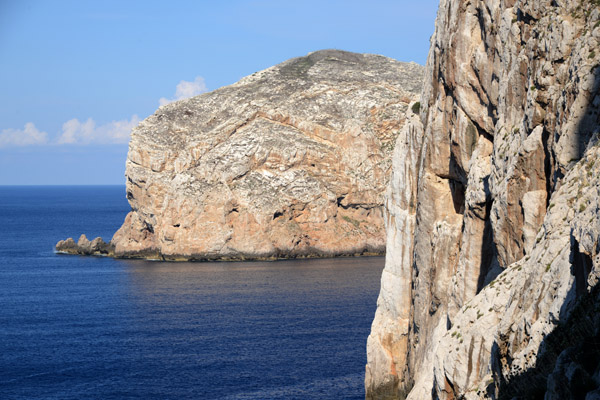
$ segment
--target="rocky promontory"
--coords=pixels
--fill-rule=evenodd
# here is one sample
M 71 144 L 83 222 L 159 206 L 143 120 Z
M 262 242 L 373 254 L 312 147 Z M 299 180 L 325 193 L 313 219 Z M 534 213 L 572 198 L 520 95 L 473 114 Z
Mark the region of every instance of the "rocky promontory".
M 133 129 L 126 163 L 127 197 L 132 209 L 110 243 L 109 256 L 171 260 L 252 259 L 370 254 L 379 254 L 385 251 L 385 235 L 383 215 L 384 192 L 391 171 L 391 157 L 398 134 L 413 111 L 422 83 L 423 67 L 413 63 L 403 63 L 382 56 L 325 50 L 287 61 L 244 78 L 235 84 L 192 98 L 163 106 Z M 58 243 L 57 251 L 83 253 L 73 242 Z

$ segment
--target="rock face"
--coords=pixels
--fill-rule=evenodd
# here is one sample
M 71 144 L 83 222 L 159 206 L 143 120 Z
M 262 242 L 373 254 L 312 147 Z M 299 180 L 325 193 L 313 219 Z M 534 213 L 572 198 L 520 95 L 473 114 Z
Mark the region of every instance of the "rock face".
M 598 278 L 600 274 L 600 149 L 597 141 L 600 130 L 600 5 L 597 1 L 535 0 L 493 0 L 453 1 L 441 0 L 426 70 L 419 117 L 412 116 L 399 134 L 393 156 L 393 172 L 386 200 L 387 252 L 377 310 L 367 345 L 366 398 L 455 399 L 532 397 L 549 399 L 598 398 L 600 379 L 600 358 L 597 349 L 600 327 Z
M 249 259 L 307 256 L 349 255 L 384 252 L 383 198 L 391 166 L 391 155 L 399 130 L 403 127 L 409 103 L 417 99 L 422 83 L 423 67 L 413 63 L 402 63 L 382 56 L 326 50 L 290 60 L 245 78 L 231 86 L 164 106 L 133 130 L 126 164 L 127 194 L 132 210 L 111 241 L 116 257 L 142 257 L 172 260 Z

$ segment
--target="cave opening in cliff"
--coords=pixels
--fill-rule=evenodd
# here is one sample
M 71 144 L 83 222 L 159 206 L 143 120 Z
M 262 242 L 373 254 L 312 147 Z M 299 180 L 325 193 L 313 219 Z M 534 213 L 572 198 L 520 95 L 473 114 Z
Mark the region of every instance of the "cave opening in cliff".
M 449 184 L 451 192 L 453 203 L 454 209 L 457 214 L 464 214 L 465 206 L 465 198 L 466 186 L 461 182 L 457 180 L 453 179 L 449 179 Z
M 593 262 L 591 257 L 584 252 L 580 251 L 580 246 L 578 241 L 572 237 L 571 240 L 571 266 L 572 264 L 571 272 L 575 279 L 575 288 L 577 296 L 580 296 L 586 292 L 587 284 L 587 279 L 593 267 Z

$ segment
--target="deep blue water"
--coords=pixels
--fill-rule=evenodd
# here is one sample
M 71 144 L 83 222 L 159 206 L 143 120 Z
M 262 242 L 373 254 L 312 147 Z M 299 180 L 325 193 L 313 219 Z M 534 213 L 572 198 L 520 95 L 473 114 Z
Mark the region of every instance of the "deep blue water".
M 100 235 L 108 241 L 128 212 L 124 186 L 100 187 L 0 187 L 0 399 L 127 399 L 134 398 L 185 399 L 362 399 L 366 340 L 375 310 L 380 276 L 384 261 L 382 257 L 230 263 L 168 263 L 59 255 L 53 252 L 53 245 L 60 239 L 85 233 L 90 239 Z

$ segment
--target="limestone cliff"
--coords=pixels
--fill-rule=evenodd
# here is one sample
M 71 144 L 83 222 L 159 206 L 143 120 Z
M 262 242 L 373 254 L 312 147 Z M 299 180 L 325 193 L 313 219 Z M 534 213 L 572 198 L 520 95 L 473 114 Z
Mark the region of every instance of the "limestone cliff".
M 600 3 L 596 1 L 536 0 L 489 0 L 457 1 L 441 0 L 426 70 L 419 117 L 413 116 L 399 134 L 393 158 L 393 172 L 386 201 L 387 253 L 377 311 L 367 345 L 366 389 L 368 398 L 510 398 L 515 395 L 556 399 L 600 396 L 600 358 L 596 343 L 600 336 L 598 277 L 600 273 L 600 165 L 599 159 Z M 586 352 L 586 343 L 595 345 Z
M 391 169 L 391 155 L 398 133 L 411 111 L 408 106 L 419 97 L 424 68 L 414 63 L 402 63 L 382 56 L 326 50 L 291 60 L 244 78 L 237 83 L 196 97 L 163 106 L 133 129 L 126 166 L 127 196 L 132 209 L 107 248 L 117 257 L 143 257 L 173 260 L 237 259 L 348 255 L 383 252 L 385 248 L 383 209 L 384 193 Z M 64 241 L 62 250 L 69 251 Z

